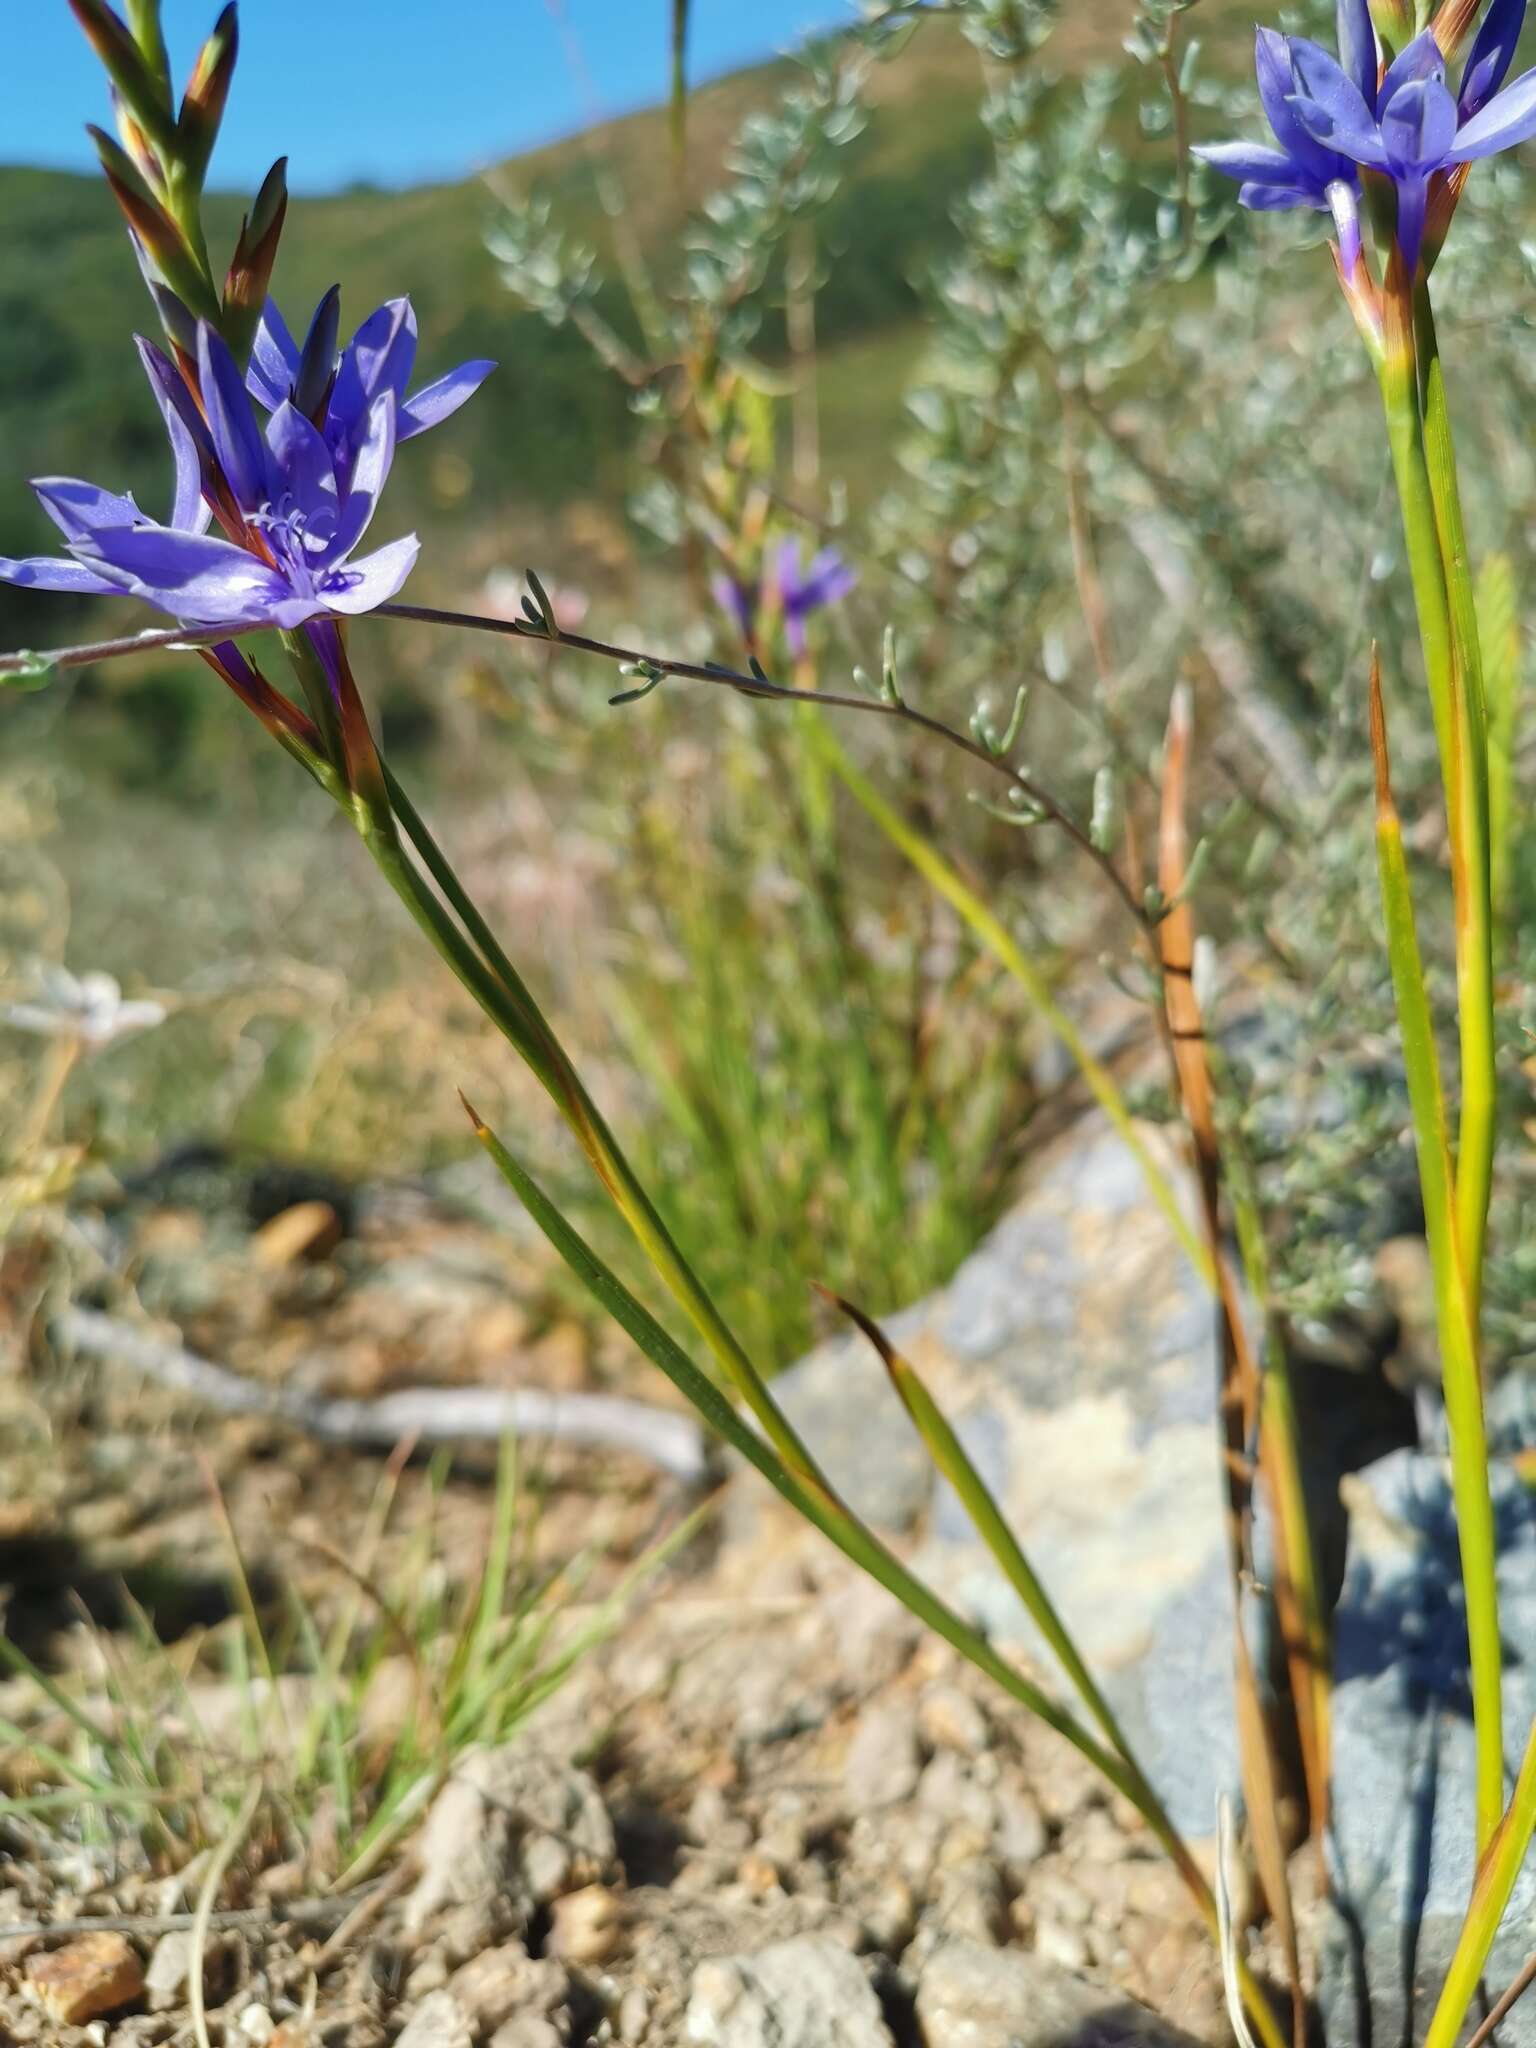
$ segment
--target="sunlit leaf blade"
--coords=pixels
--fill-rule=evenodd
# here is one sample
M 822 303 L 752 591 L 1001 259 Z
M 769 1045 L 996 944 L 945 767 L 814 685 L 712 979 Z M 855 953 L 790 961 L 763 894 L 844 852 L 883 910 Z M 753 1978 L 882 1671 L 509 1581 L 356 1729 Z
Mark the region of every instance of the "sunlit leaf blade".
M 1507 914 L 1510 882 L 1510 839 L 1514 754 L 1519 724 L 1522 683 L 1521 640 L 1513 562 L 1507 554 L 1494 554 L 1487 558 L 1477 584 L 1477 614 L 1483 657 L 1489 752 L 1489 830 L 1495 929 L 1502 929 Z
M 1480 1859 L 1468 1911 L 1423 2048 L 1452 2048 L 1473 2000 L 1536 1827 L 1536 1724 L 1534 1720 L 1512 1799 Z

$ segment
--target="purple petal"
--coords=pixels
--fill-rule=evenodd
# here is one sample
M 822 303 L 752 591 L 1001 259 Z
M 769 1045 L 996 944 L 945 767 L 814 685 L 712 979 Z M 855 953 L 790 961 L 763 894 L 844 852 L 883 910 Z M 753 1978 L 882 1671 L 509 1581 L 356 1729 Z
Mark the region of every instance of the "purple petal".
M 1379 127 L 1394 173 L 1426 174 L 1444 165 L 1457 137 L 1456 104 L 1442 80 L 1433 77 L 1403 85 L 1384 106 Z
M 246 388 L 267 410 L 274 411 L 288 398 L 299 367 L 299 350 L 275 302 L 269 298 L 265 303 L 253 345 L 251 359 L 246 378 Z
M 226 344 L 206 321 L 198 324 L 198 359 L 201 394 L 215 456 L 240 509 L 248 514 L 259 510 L 268 497 L 266 453 L 240 373 Z
M 409 300 L 403 297 L 381 306 L 360 326 L 341 358 L 331 402 L 329 420 L 344 436 L 364 417 L 375 398 L 387 388 L 401 397 L 415 360 L 416 322 Z
M 836 548 L 827 546 L 815 556 L 805 579 L 804 590 L 805 600 L 812 605 L 825 605 L 833 603 L 850 593 L 857 585 L 857 575 L 845 562 Z
M 1290 40 L 1293 75 L 1297 89 L 1285 103 L 1312 139 L 1361 163 L 1382 169 L 1386 162 L 1373 117 L 1358 88 L 1320 46 L 1298 37 Z
M 336 368 L 336 343 L 339 324 L 340 286 L 334 284 L 322 298 L 311 320 L 294 380 L 293 397 L 300 411 L 313 420 L 317 418 L 327 398 Z
M 1474 41 L 1464 68 L 1458 100 L 1459 112 L 1464 120 L 1470 120 L 1496 93 L 1506 77 L 1514 56 L 1525 17 L 1527 0 L 1492 0 Z
M 1297 208 L 1322 209 L 1325 203 L 1313 188 L 1294 184 L 1288 185 L 1260 183 L 1246 183 L 1241 186 L 1238 196 L 1239 204 L 1247 210 L 1289 210 Z
M 345 489 L 335 541 L 327 551 L 327 559 L 338 563 L 357 545 L 372 518 L 393 460 L 396 438 L 397 401 L 393 391 L 386 391 L 374 401 Z
M 755 591 L 748 590 L 733 578 L 718 574 L 711 578 L 710 589 L 716 603 L 737 625 L 744 636 L 750 638 L 757 599 Z
M 89 537 L 95 529 L 103 527 L 130 527 L 146 523 L 145 516 L 130 496 L 112 493 L 87 482 L 63 477 L 46 477 L 32 480 L 31 487 L 51 520 L 70 543 Z
M 1341 68 L 1358 87 L 1369 111 L 1376 112 L 1379 63 L 1376 40 L 1368 0 L 1337 0 L 1336 15 L 1338 44 Z
M 292 401 L 285 399 L 268 423 L 266 439 L 281 482 L 317 538 L 330 539 L 335 533 L 339 491 L 332 459 L 323 437 Z
M 1297 166 L 1294 159 L 1283 151 L 1239 142 L 1197 147 L 1192 153 L 1222 174 L 1235 179 L 1267 183 L 1294 182 Z
M 1536 70 L 1527 72 L 1497 95 L 1461 128 L 1450 156 L 1454 162 L 1467 162 L 1484 158 L 1530 139 L 1536 132 Z
M 47 591 L 89 595 L 120 595 L 120 585 L 109 581 L 80 562 L 56 558 L 40 557 L 12 559 L 0 557 L 0 582 Z
M 1445 63 L 1438 41 L 1432 31 L 1426 30 L 1406 45 L 1389 66 L 1383 78 L 1378 98 L 1378 110 L 1383 114 L 1397 92 L 1406 86 L 1434 78 L 1444 79 Z
M 1288 103 L 1297 86 L 1293 73 L 1291 41 L 1277 31 L 1262 28 L 1256 31 L 1255 66 L 1262 104 L 1277 141 L 1284 152 L 1295 159 L 1297 174 L 1315 176 L 1320 183 L 1338 174 L 1337 154 L 1314 139 Z
M 416 561 L 420 544 L 416 535 L 407 535 L 340 569 L 327 572 L 321 579 L 323 602 L 328 609 L 349 615 L 365 613 L 386 602 L 398 592 Z
M 496 366 L 493 361 L 478 359 L 463 364 L 422 388 L 407 400 L 399 411 L 398 438 L 402 441 L 435 426 L 448 417 L 470 398 Z
M 170 441 L 176 473 L 169 525 L 185 531 L 204 531 L 211 516 L 203 497 L 202 482 L 205 448 L 211 460 L 211 448 L 205 431 L 197 438 L 182 409 L 194 410 L 179 374 L 161 351 L 143 337 L 135 336 L 135 342 Z M 173 394 L 179 390 L 184 404 L 178 404 Z
M 258 558 L 216 536 L 183 534 L 152 527 L 104 529 L 76 548 L 87 561 L 128 578 L 133 591 L 187 623 L 232 624 L 267 618 L 286 624 L 280 615 L 292 593 L 286 578 Z

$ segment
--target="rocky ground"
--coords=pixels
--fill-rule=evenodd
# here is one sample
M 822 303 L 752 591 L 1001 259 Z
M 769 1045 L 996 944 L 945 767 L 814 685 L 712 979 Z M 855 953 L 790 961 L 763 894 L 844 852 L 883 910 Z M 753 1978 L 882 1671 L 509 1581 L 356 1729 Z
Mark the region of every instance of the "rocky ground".
M 752 1475 L 728 1475 L 697 1535 L 635 1595 L 625 1621 L 506 1741 L 458 1753 L 414 1825 L 361 1874 L 338 1869 L 322 1800 L 303 1827 L 283 1824 L 283 1758 L 259 1758 L 271 1795 L 255 1824 L 195 1843 L 82 1827 L 66 1807 L 21 1803 L 70 1779 L 37 1745 L 79 1755 L 78 1729 L 29 1676 L 0 1679 L 0 1882 L 0 2041 L 357 2048 L 714 2043 L 723 2048 L 1005 2048 L 1226 2034 L 1218 1968 L 1186 1894 L 1138 1820 L 1061 1741 L 1025 1719 L 784 1512 Z M 280 1576 L 325 1618 L 344 1592 L 386 1461 L 381 1451 L 324 1444 L 268 1415 L 223 1416 L 112 1361 L 59 1351 L 58 1283 L 120 1315 L 128 1288 L 156 1326 L 263 1387 L 374 1399 L 410 1383 L 664 1396 L 649 1367 L 575 1320 L 510 1216 L 474 1221 L 447 1200 L 232 1183 L 196 1161 L 114 1209 L 12 1244 L 3 1273 L 7 1344 L 0 1376 L 0 1589 L 6 1633 L 96 1715 L 132 1711 L 102 1673 L 129 1654 L 132 1594 L 175 1648 L 189 1743 L 231 1744 L 241 1698 L 218 1651 L 234 1625 L 221 1545 L 232 1529 L 260 1603 Z M 1150 1649 L 1189 1640 L 1209 1548 L 1186 1499 L 1205 1365 L 1201 1330 L 1155 1218 L 1103 1137 L 1070 1140 L 955 1286 L 902 1324 L 1004 1496 L 1074 1592 L 1095 1650 L 1140 1699 Z M 528 1445 L 530 1580 L 589 1555 L 571 1623 L 700 1492 L 624 1450 Z M 944 1501 L 915 1483 L 895 1437 L 857 1423 L 881 1396 L 834 1346 L 786 1383 L 810 1434 L 957 1597 L 1009 1634 Z M 467 1583 L 491 1544 L 490 1449 L 469 1446 L 450 1473 L 396 1461 L 394 1511 L 368 1572 L 406 1597 L 424 1571 Z M 415 1698 L 410 1643 L 386 1645 L 368 1689 L 358 1741 L 378 1759 L 401 1741 Z M 1137 1550 L 1115 1604 L 1105 1545 Z M 290 1724 L 303 1721 L 304 1678 L 277 1681 Z M 1216 1726 L 1193 1688 L 1187 1727 Z M 1102 1293 L 1109 1244 L 1118 1293 Z

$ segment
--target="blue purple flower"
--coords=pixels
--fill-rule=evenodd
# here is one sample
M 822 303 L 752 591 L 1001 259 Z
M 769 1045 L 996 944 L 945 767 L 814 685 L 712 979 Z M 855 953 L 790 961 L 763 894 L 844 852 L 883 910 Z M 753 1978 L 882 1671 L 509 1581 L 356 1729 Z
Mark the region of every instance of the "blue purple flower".
M 1436 175 L 1510 148 L 1536 135 L 1536 70 L 1501 91 L 1518 42 L 1527 0 L 1492 0 L 1465 65 L 1458 95 L 1447 87 L 1445 57 L 1432 31 L 1425 30 L 1399 53 L 1381 76 L 1366 0 L 1338 0 L 1339 59 L 1308 39 L 1259 30 L 1260 94 L 1281 147 L 1277 152 L 1231 144 L 1200 152 L 1217 168 L 1244 181 L 1239 201 L 1248 206 L 1328 205 L 1340 221 L 1341 254 L 1352 271 L 1351 247 L 1358 251 L 1358 225 L 1349 231 L 1338 210 L 1338 184 L 1355 194 L 1360 168 L 1389 177 L 1397 195 L 1396 239 L 1410 276 L 1419 264 L 1431 183 Z
M 287 390 L 269 380 L 258 395 L 273 402 L 263 432 L 234 357 L 206 322 L 197 331 L 198 397 L 162 352 L 141 338 L 138 347 L 171 441 L 177 477 L 169 522 L 154 521 L 129 498 L 71 478 L 39 478 L 32 487 L 66 540 L 67 558 L 0 559 L 0 581 L 83 594 L 137 596 L 188 625 L 271 625 L 289 629 L 323 614 L 350 615 L 371 610 L 395 595 L 416 559 L 420 543 L 412 534 L 358 558 L 356 551 L 371 522 L 400 438 L 401 397 L 414 351 L 414 323 L 403 300 L 366 323 L 334 369 L 322 367 L 312 338 L 332 320 L 324 301 L 312 327 L 308 358 L 297 350 Z M 463 402 L 489 367 L 473 364 L 417 395 L 409 431 L 420 432 Z M 300 408 L 294 392 L 326 398 L 325 431 Z M 216 517 L 223 537 L 207 530 Z
M 803 570 L 801 566 L 801 543 L 794 538 L 784 541 L 778 554 L 776 586 L 784 621 L 786 639 L 796 657 L 806 652 L 806 620 L 815 611 L 840 600 L 856 588 L 857 576 L 833 546 L 821 549 Z
M 408 397 L 405 392 L 414 366 L 417 343 L 416 319 L 408 297 L 388 301 L 367 318 L 337 357 L 339 293 L 335 286 L 324 296 L 310 323 L 303 346 L 296 344 L 275 303 L 268 299 L 259 325 L 246 381 L 251 395 L 270 413 L 289 402 L 320 430 L 340 472 L 345 471 L 365 434 L 371 409 L 386 392 L 395 396 L 396 439 L 402 442 L 441 423 L 469 399 L 496 365 L 482 358 L 464 363 Z
M 857 577 L 834 547 L 823 548 L 803 569 L 801 544 L 797 538 L 784 539 L 777 551 L 772 574 L 765 582 L 745 582 L 734 576 L 721 574 L 712 579 L 711 592 L 718 606 L 730 617 L 750 644 L 756 637 L 761 612 L 776 606 L 783 622 L 786 641 L 795 657 L 803 655 L 807 648 L 806 621 L 818 609 L 841 599 L 856 586 Z

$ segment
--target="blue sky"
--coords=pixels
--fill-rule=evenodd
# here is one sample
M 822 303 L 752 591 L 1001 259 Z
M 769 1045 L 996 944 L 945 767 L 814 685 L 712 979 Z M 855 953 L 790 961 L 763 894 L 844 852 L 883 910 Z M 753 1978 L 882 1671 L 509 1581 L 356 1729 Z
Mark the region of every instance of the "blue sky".
M 216 183 L 249 188 L 283 150 L 290 155 L 290 182 L 296 190 L 328 191 L 360 177 L 391 185 L 452 177 L 586 124 L 593 100 L 602 114 L 620 113 L 665 97 L 671 0 L 560 0 L 590 83 L 576 77 L 551 0 L 241 0 L 241 61 L 215 165 Z M 86 169 L 96 161 L 81 126 L 90 119 L 108 126 L 102 75 L 64 0 L 2 0 L 4 59 L 0 72 L 0 161 Z M 852 19 L 849 0 L 694 0 L 691 70 L 702 78 L 787 48 L 806 32 Z M 174 69 L 183 76 L 221 0 L 163 0 Z

